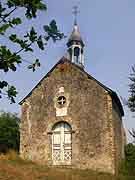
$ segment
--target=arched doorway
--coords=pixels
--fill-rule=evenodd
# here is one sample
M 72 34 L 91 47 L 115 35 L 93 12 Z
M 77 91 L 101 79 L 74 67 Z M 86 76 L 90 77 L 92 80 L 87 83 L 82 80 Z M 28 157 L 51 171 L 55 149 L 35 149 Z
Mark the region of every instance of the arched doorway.
M 72 143 L 71 130 L 72 130 L 70 125 L 68 123 L 64 122 L 60 122 L 55 124 L 52 130 L 53 130 L 52 137 L 52 155 L 53 165 L 69 165 L 71 164 L 72 152 Z

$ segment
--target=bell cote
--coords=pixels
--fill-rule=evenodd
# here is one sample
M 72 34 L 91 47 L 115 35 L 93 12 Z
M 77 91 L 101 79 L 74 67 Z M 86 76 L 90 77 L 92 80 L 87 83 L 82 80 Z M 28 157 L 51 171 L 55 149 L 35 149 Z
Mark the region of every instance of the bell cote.
M 79 28 L 76 21 L 75 22 L 73 28 L 73 30 L 68 40 L 67 44 L 69 57 L 72 63 L 74 63 L 79 66 L 83 68 L 84 68 L 84 44 L 82 39 L 81 36 L 79 29 Z

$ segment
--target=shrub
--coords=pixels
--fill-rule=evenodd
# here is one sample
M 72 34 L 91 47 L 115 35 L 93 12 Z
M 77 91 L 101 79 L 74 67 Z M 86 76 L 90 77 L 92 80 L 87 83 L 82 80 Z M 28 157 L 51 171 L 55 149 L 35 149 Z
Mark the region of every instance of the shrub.
M 10 150 L 8 149 L 12 149 L 18 151 L 19 151 L 19 141 L 20 137 L 19 128 L 19 119 L 16 114 L 7 113 L 5 112 L 1 112 L 0 117 L 0 152 L 2 153 L 6 153 Z
M 122 173 L 124 174 L 135 175 L 135 146 L 131 143 L 130 143 L 126 145 L 125 148 L 125 159 L 123 163 L 122 164 Z

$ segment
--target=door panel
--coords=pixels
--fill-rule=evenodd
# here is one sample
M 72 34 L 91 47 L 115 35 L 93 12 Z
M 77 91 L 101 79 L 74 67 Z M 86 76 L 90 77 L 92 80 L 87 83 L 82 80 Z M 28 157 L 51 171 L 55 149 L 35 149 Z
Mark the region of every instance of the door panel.
M 71 164 L 72 152 L 71 131 L 71 127 L 66 123 L 62 122 L 60 123 L 55 126 L 54 126 L 53 130 L 52 139 L 52 152 L 53 164 L 56 165 L 69 165 Z
M 71 162 L 71 154 L 72 156 L 71 151 L 72 153 L 71 148 L 71 133 L 66 131 L 64 134 L 64 161 L 68 164 L 72 163 Z
M 60 145 L 61 141 L 61 138 L 60 133 L 54 133 L 53 140 L 53 144 L 56 145 L 54 144 L 59 145 Z

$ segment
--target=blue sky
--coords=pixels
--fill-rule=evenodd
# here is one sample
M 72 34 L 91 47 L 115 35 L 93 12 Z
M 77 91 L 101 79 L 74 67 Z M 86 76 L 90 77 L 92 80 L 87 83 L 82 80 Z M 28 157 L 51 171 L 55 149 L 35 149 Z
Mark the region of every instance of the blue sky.
M 72 30 L 73 22 L 72 7 L 77 4 L 79 7 L 80 12 L 78 16 L 78 22 L 80 29 L 81 34 L 85 43 L 85 70 L 94 77 L 101 82 L 112 89 L 117 92 L 118 95 L 127 98 L 129 94 L 128 93 L 129 75 L 131 71 L 131 67 L 135 62 L 135 1 L 133 0 L 72 0 L 61 0 L 57 1 L 51 0 L 46 0 L 48 8 L 47 12 L 39 13 L 39 17 L 35 20 L 33 20 L 30 24 L 27 20 L 24 25 L 19 27 L 17 30 L 20 35 L 25 30 L 29 29 L 31 25 L 35 25 L 39 32 L 41 32 L 41 28 L 43 24 L 48 24 L 52 19 L 56 20 L 59 27 L 65 34 L 65 35 L 69 36 Z M 37 83 L 66 52 L 66 46 L 67 38 L 61 41 L 54 44 L 52 42 L 47 45 L 45 53 L 37 50 L 35 50 L 35 55 L 24 55 L 24 59 L 32 59 L 36 57 L 40 57 L 42 65 L 40 69 L 33 73 L 26 68 L 27 64 L 23 63 L 18 69 L 16 73 L 11 72 L 6 74 L 2 73 L 0 74 L 1 78 L 9 81 L 9 82 L 17 87 L 19 93 L 16 102 L 19 102 L 26 95 L 30 92 L 30 91 Z M 0 110 L 20 113 L 20 107 L 17 103 L 11 106 L 5 97 L 0 102 Z M 123 119 L 126 129 L 130 129 L 135 126 L 135 120 L 132 116 L 133 114 L 127 109 L 129 108 L 124 107 L 125 112 L 125 116 Z M 7 43 L 6 39 L 2 39 L 2 44 Z M 23 16 L 23 12 L 19 11 L 17 14 Z M 10 43 L 9 45 L 12 49 L 13 48 Z M 130 139 L 129 134 L 127 139 Z

